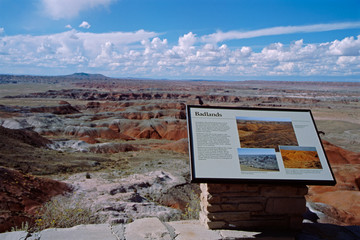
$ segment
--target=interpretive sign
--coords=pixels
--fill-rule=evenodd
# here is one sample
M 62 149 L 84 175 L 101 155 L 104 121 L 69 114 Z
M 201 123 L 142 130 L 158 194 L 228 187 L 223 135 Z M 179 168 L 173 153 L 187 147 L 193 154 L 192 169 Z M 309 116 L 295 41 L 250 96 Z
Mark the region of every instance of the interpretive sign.
M 187 105 L 188 130 L 191 164 L 192 182 L 261 182 L 265 183 L 276 182 L 294 182 L 305 184 L 334 185 L 336 183 L 321 142 L 310 110 L 281 109 L 240 108 L 193 106 Z

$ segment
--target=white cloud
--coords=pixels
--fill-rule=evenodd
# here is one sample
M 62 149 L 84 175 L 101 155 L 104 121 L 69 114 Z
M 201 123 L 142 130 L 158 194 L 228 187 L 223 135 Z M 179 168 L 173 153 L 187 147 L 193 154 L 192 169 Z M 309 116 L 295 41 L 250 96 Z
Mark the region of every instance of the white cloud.
M 75 17 L 79 14 L 80 11 L 82 11 L 97 7 L 102 6 L 106 7 L 116 0 L 42 0 L 42 5 L 43 3 L 44 10 L 48 15 L 54 19 L 63 19 Z
M 337 55 L 352 56 L 356 56 L 360 55 L 360 38 L 356 39 L 353 37 L 348 37 L 342 40 L 343 41 L 335 40 L 329 47 L 329 52 L 332 54 Z
M 179 47 L 184 50 L 186 50 L 190 48 L 195 44 L 196 40 L 197 40 L 196 35 L 191 32 L 188 32 L 190 33 L 183 35 L 185 36 L 180 37 L 178 41 Z
M 0 28 L 0 34 L 4 33 L 4 28 Z
M 69 24 L 65 26 L 65 28 L 72 29 L 72 26 Z
M 88 22 L 84 21 L 79 25 L 79 27 L 87 29 L 89 29 L 91 26 Z
M 222 42 L 227 40 L 240 39 L 244 39 L 264 36 L 268 36 L 299 33 L 322 32 L 327 31 L 346 29 L 360 28 L 360 22 L 346 22 L 344 23 L 323 24 L 319 24 L 300 26 L 284 26 L 268 28 L 250 31 L 235 31 L 223 32 L 219 31 L 215 33 L 203 36 L 201 41 L 207 42 L 211 42 L 215 43 Z
M 100 33 L 82 32 L 73 29 L 57 34 L 37 36 L 24 35 L 8 36 L 0 36 L 0 52 L 2 69 L 36 69 L 44 68 L 51 73 L 59 69 L 66 69 L 75 71 L 111 73 L 111 75 L 145 77 L 199 77 L 222 78 L 227 77 L 235 79 L 240 76 L 341 76 L 345 75 L 360 76 L 360 36 L 352 37 L 321 43 L 306 43 L 301 39 L 293 42 L 289 45 L 279 42 L 271 44 L 256 52 L 250 46 L 229 47 L 225 44 L 205 43 L 199 41 L 200 37 L 190 32 L 179 37 L 178 41 L 175 45 L 168 42 L 166 38 L 161 38 L 159 33 L 145 31 Z
M 0 54 L 7 57 L 2 59 L 1 64 L 14 67 L 15 65 L 21 68 L 28 66 L 38 67 L 45 64 L 49 68 L 59 68 L 75 66 L 89 66 L 96 60 L 97 56 L 104 54 L 104 47 L 110 43 L 116 46 L 109 51 L 125 48 L 129 44 L 133 44 L 140 43 L 142 40 L 157 37 L 157 33 L 141 30 L 134 32 L 117 32 L 100 34 L 79 32 L 73 29 L 66 32 L 56 34 L 36 36 L 22 35 L 0 37 Z M 116 55 L 109 54 L 111 57 Z

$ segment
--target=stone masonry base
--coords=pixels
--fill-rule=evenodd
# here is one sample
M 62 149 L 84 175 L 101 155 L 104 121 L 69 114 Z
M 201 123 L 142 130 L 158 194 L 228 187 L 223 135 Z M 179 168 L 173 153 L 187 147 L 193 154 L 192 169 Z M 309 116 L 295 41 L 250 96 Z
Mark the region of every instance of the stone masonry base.
M 219 184 L 203 183 L 199 185 L 201 189 L 200 202 L 201 209 L 200 214 L 200 223 L 210 229 L 230 229 L 253 230 L 300 230 L 302 225 L 303 214 L 306 210 L 306 201 L 304 195 L 307 194 L 308 188 L 304 185 L 281 185 L 259 184 Z

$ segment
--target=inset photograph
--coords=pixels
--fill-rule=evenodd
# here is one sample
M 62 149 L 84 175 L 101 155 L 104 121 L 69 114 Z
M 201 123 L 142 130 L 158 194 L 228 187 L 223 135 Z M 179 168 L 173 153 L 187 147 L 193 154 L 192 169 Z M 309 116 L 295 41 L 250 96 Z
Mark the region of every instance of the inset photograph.
M 238 148 L 238 156 L 240 164 L 240 167 L 241 171 L 279 171 L 279 168 L 274 149 L 250 148 Z
M 240 144 L 241 148 L 273 148 L 276 152 L 280 152 L 279 151 L 278 145 L 289 145 L 294 146 L 298 145 L 297 139 L 295 133 L 292 123 L 290 119 L 270 118 L 240 117 L 236 117 L 238 132 L 240 140 Z
M 279 146 L 284 165 L 285 168 L 291 168 L 312 169 L 322 169 L 322 167 L 317 151 L 315 147 L 311 147 L 291 146 Z

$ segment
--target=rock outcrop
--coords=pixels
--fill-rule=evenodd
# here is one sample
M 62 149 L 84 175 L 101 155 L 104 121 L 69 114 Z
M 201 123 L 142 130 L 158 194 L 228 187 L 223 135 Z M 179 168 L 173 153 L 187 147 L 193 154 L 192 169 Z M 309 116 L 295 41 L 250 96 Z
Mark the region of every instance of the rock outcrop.
M 313 206 L 316 210 L 324 213 L 323 217 L 318 221 L 326 223 L 333 223 L 343 225 L 360 225 L 360 193 L 358 184 L 358 180 L 360 176 L 360 153 L 357 153 L 346 150 L 336 146 L 324 140 L 323 144 L 337 182 L 336 186 L 310 186 L 307 201 L 314 202 Z
M 84 174 L 75 174 L 65 181 L 74 187 L 74 193 L 70 197 L 74 199 L 84 198 L 88 200 L 83 203 L 95 206 L 101 206 L 101 210 L 98 214 L 107 218 L 109 223 L 126 223 L 132 220 L 147 217 L 157 217 L 168 222 L 171 219 L 179 219 L 181 212 L 180 210 L 162 205 L 158 203 L 163 196 L 167 194 L 168 190 L 174 187 L 185 183 L 185 179 L 180 176 L 175 176 L 169 173 L 161 171 L 156 171 L 143 174 L 135 174 L 125 178 L 117 177 L 114 173 L 110 174 L 102 173 L 90 173 L 90 178 L 86 178 Z

